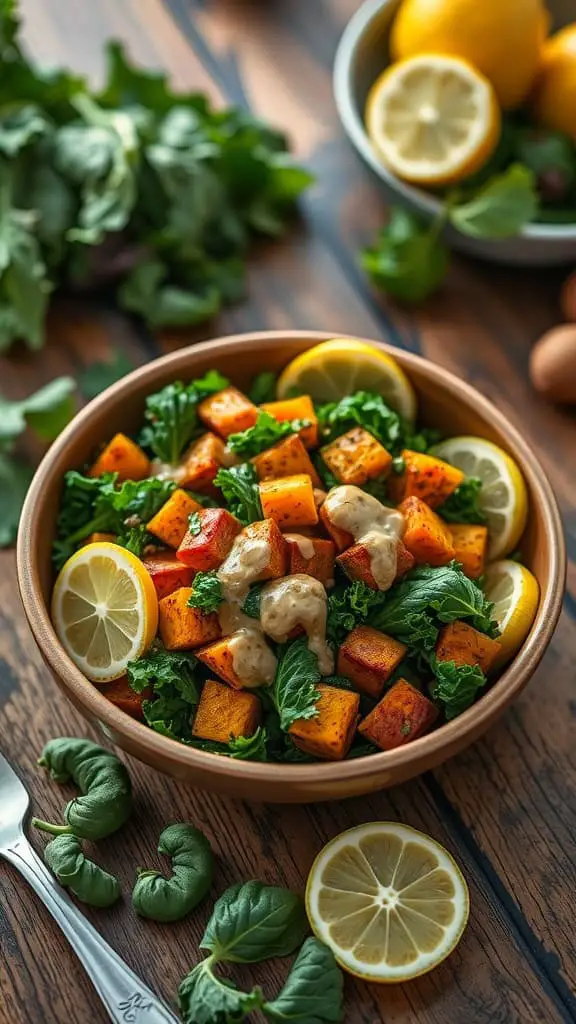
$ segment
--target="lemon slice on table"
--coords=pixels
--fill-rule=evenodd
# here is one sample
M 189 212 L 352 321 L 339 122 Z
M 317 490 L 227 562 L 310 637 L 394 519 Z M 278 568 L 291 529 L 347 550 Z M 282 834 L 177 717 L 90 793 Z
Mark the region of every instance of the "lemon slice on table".
M 52 620 L 58 636 L 66 651 L 81 671 L 93 682 L 104 682 L 118 678 L 124 674 L 128 662 L 139 657 L 151 643 L 156 633 L 158 621 L 158 601 L 152 580 L 141 561 L 124 548 L 107 541 L 85 545 L 64 564 L 55 585 L 52 602 Z
M 522 565 L 513 561 L 504 559 L 491 563 L 486 570 L 484 588 L 487 598 L 494 603 L 493 614 L 498 623 L 501 633 L 498 639 L 501 645 L 501 649 L 496 660 L 496 667 L 509 660 L 518 650 L 529 632 L 537 610 L 539 599 L 539 584 L 531 572 Z
M 495 148 L 499 138 L 501 120 L 496 95 L 489 81 L 469 63 L 461 58 L 433 53 L 425 53 L 390 65 L 379 77 L 369 92 L 365 117 L 367 132 L 377 153 L 389 168 L 402 179 L 418 184 L 432 186 L 445 185 L 459 181 L 478 170 L 487 160 Z
M 468 476 L 478 477 L 482 483 L 479 501 L 480 507 L 486 516 L 489 530 L 488 556 L 491 560 L 510 553 L 517 545 L 526 525 L 528 502 L 526 486 L 518 466 L 508 454 L 492 442 L 473 436 L 458 436 L 442 442 L 431 449 L 431 453 L 458 467 Z
M 404 982 L 428 971 L 443 961 L 457 945 L 468 920 L 469 896 L 465 880 L 451 855 L 432 838 L 407 826 L 391 822 L 378 822 L 362 825 L 344 832 L 325 846 L 314 862 L 307 882 L 306 903 L 310 923 L 317 937 L 331 948 L 339 964 L 349 972 L 367 980 L 382 982 Z
M 359 390 L 366 390 L 380 393 L 386 402 L 409 421 L 415 420 L 417 403 L 415 392 L 405 373 L 390 355 L 365 342 L 352 339 L 333 339 L 317 345 L 293 359 L 280 375 L 277 386 L 278 398 L 285 398 L 294 388 L 301 394 L 309 394 L 315 402 L 337 401 L 347 395 Z

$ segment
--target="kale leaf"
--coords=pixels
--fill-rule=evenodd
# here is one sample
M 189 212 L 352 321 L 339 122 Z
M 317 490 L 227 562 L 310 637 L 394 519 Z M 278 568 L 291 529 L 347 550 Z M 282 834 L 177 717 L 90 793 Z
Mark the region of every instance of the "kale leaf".
M 463 524 L 485 524 L 487 520 L 485 515 L 480 506 L 480 495 L 482 487 L 482 481 L 476 477 L 466 477 L 454 491 L 442 504 L 438 511 L 439 515 L 448 522 Z
M 249 462 L 228 468 L 220 468 L 213 482 L 221 491 L 231 513 L 245 525 L 262 520 L 263 516 L 258 489 L 258 480 L 255 468 Z
M 278 421 L 270 413 L 260 410 L 255 424 L 244 431 L 230 434 L 227 440 L 228 447 L 236 454 L 248 459 L 271 447 L 289 435 L 298 433 L 301 429 L 309 424 L 307 420 Z
M 430 687 L 430 693 L 433 699 L 441 705 L 447 720 L 455 718 L 468 708 L 476 699 L 479 692 L 486 684 L 486 677 L 478 665 L 458 665 L 453 661 L 439 661 L 434 655 L 431 660 L 431 665 L 435 678 Z
M 189 607 L 198 608 L 207 614 L 216 611 L 224 600 L 224 596 L 222 586 L 216 570 L 204 571 L 200 571 L 195 575 L 192 585 L 192 591 L 188 603 Z
M 216 371 L 210 371 L 205 377 L 185 385 L 180 381 L 167 385 L 158 392 L 148 396 L 146 400 L 145 418 L 147 422 L 140 435 L 140 444 L 151 451 L 163 462 L 173 465 L 177 464 L 181 455 L 196 433 L 199 425 L 197 414 L 197 406 L 204 398 L 221 390 L 228 386 L 229 381 Z
M 127 673 L 129 684 L 134 691 L 141 694 L 151 690 L 151 694 L 143 702 L 143 712 L 147 724 L 156 731 L 179 741 L 185 741 L 190 737 L 192 716 L 199 697 L 199 692 L 196 677 L 197 661 L 193 654 L 186 652 L 168 651 L 159 646 L 155 646 L 145 655 L 127 665 Z
M 276 390 L 277 374 L 272 371 L 268 371 L 264 370 L 255 376 L 251 384 L 248 392 L 248 396 L 255 405 L 260 405 L 265 402 L 275 401 L 276 395 Z

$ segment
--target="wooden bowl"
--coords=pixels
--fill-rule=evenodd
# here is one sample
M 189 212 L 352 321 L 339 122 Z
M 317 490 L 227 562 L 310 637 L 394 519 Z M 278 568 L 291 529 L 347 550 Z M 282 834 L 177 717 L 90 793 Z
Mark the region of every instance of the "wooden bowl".
M 64 471 L 82 466 L 99 443 L 117 431 L 136 431 L 141 423 L 145 396 L 176 379 L 190 379 L 215 366 L 242 388 L 256 372 L 266 368 L 278 371 L 300 352 L 332 335 L 305 331 L 249 333 L 198 344 L 144 365 L 105 391 L 76 416 L 47 453 L 33 478 L 22 514 L 17 545 L 18 580 L 25 612 L 42 656 L 62 691 L 88 720 L 99 725 L 105 737 L 148 765 L 196 786 L 255 801 L 294 802 L 339 799 L 392 786 L 432 768 L 469 745 L 491 725 L 528 682 L 549 643 L 560 612 L 567 564 L 559 510 L 545 474 L 527 443 L 498 410 L 479 393 L 446 370 L 419 357 L 376 342 L 375 346 L 392 354 L 409 375 L 418 393 L 422 421 L 453 435 L 468 433 L 484 436 L 505 448 L 522 467 L 530 496 L 530 520 L 522 546 L 528 564 L 540 583 L 541 597 L 534 624 L 520 652 L 481 699 L 458 718 L 398 750 L 337 763 L 291 764 L 266 764 L 229 759 L 187 747 L 154 732 L 115 707 L 82 674 L 66 654 L 53 629 L 49 611 L 53 574 L 50 555 Z

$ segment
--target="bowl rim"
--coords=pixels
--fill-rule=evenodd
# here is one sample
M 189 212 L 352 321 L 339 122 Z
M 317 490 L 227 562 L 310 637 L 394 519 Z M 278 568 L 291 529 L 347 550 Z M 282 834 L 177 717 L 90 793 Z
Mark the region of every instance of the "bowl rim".
M 412 204 L 431 217 L 437 216 L 443 207 L 441 201 L 425 190 L 404 182 L 390 171 L 378 158 L 367 134 L 353 98 L 352 71 L 356 49 L 361 41 L 369 32 L 373 21 L 384 9 L 398 0 L 365 0 L 355 12 L 345 27 L 338 43 L 333 70 L 333 91 L 338 114 L 348 137 L 357 151 L 377 176 L 394 190 L 407 202 Z M 514 237 L 544 241 L 576 240 L 576 225 L 564 224 L 530 223 L 522 228 Z M 499 239 L 483 239 L 485 243 L 497 244 Z M 452 230 L 459 230 L 452 225 Z
M 333 337 L 355 338 L 338 332 L 295 330 L 272 330 L 229 335 L 188 346 L 140 366 L 100 394 L 79 411 L 45 455 L 35 473 L 23 507 L 17 539 L 17 579 L 26 617 L 38 647 L 52 671 L 88 714 L 126 739 L 133 749 L 143 746 L 160 759 L 201 773 L 208 768 L 222 779 L 230 778 L 286 784 L 286 764 L 235 760 L 193 748 L 155 732 L 115 706 L 83 675 L 63 649 L 52 626 L 49 607 L 41 596 L 38 544 L 42 531 L 38 501 L 53 475 L 53 465 L 65 451 L 71 438 L 89 424 L 93 414 L 114 406 L 138 384 L 154 387 L 159 373 L 174 372 L 174 380 L 189 372 L 186 367 L 191 355 L 225 354 L 235 347 L 250 351 L 282 341 L 310 341 L 310 346 Z M 449 371 L 423 357 L 381 342 L 368 342 L 395 357 L 409 376 L 411 368 L 423 370 L 431 384 L 438 383 L 493 422 L 509 441 L 534 492 L 538 494 L 546 533 L 550 539 L 550 566 L 549 581 L 528 636 L 518 654 L 480 700 L 461 715 L 432 732 L 400 748 L 345 761 L 290 765 L 290 778 L 298 785 L 346 782 L 398 770 L 427 757 L 432 758 L 454 741 L 477 735 L 484 723 L 497 716 L 530 679 L 552 637 L 562 606 L 566 568 L 566 551 L 559 510 L 549 480 L 532 450 L 509 420 L 484 395 Z

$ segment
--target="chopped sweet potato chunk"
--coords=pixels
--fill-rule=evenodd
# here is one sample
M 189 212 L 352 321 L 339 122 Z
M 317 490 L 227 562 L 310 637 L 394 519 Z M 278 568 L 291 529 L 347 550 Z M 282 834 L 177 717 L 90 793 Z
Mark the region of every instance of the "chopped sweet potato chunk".
M 397 568 L 397 574 L 396 578 L 399 579 L 414 567 L 415 561 L 414 557 L 408 550 L 402 541 L 398 541 Z
M 339 650 L 337 669 L 338 673 L 349 678 L 361 692 L 375 698 L 380 697 L 386 683 L 404 657 L 407 649 L 402 643 L 371 627 L 359 625 L 345 639 Z
M 326 760 L 340 760 L 346 757 L 354 737 L 358 718 L 360 694 L 323 684 L 318 684 L 317 689 L 320 695 L 317 705 L 318 715 L 310 719 L 299 719 L 292 724 L 288 730 L 296 746 L 308 754 Z
M 441 661 L 453 661 L 458 665 L 478 665 L 487 675 L 502 645 L 497 641 L 478 631 L 464 621 L 456 620 L 442 628 L 436 647 L 436 656 Z
M 179 561 L 197 571 L 206 571 L 217 568 L 223 562 L 230 550 L 236 536 L 240 533 L 242 526 L 238 519 L 227 510 L 222 508 L 201 509 L 198 515 L 200 523 L 200 530 L 197 534 L 190 528 L 186 533 L 176 553 Z
M 211 642 L 219 637 L 221 633 L 218 617 L 216 613 L 206 614 L 196 608 L 188 606 L 188 601 L 192 592 L 192 587 L 182 587 L 159 601 L 159 633 L 165 647 L 169 650 L 186 650 L 195 648 Z
M 312 482 L 309 475 L 297 474 L 277 480 L 262 481 L 259 485 L 259 490 L 263 513 L 266 519 L 272 519 L 280 526 L 284 528 L 295 528 L 302 526 L 315 525 L 318 521 L 318 514 L 315 503 Z
M 253 560 L 249 566 L 249 582 L 262 581 L 286 576 L 287 558 L 287 550 L 284 538 L 277 524 L 272 520 L 262 520 L 245 526 L 235 540 L 229 558 L 222 565 L 219 573 L 224 585 L 238 585 L 238 566 L 239 562 L 247 567 L 246 553 L 258 548 L 262 553 L 262 560 L 255 564 Z
M 400 504 L 399 511 L 404 515 L 405 525 L 403 540 L 404 545 L 413 556 L 416 564 L 429 564 L 435 566 L 440 566 L 449 563 L 454 557 L 455 551 L 448 526 L 443 521 L 425 502 L 416 497 L 408 497 Z
M 337 438 L 321 450 L 322 459 L 340 483 L 345 484 L 364 485 L 367 481 L 387 474 L 392 463 L 392 456 L 369 432 L 358 426 Z
M 142 707 L 144 700 L 148 699 L 151 694 L 151 690 L 146 690 L 141 693 L 136 693 L 130 686 L 127 678 L 124 676 L 119 679 L 99 687 L 101 693 L 110 701 L 127 714 L 136 719 L 140 720 L 144 720 L 144 716 Z
M 303 420 L 308 421 L 309 425 L 301 429 L 299 434 L 306 448 L 315 448 L 318 443 L 318 423 L 312 400 L 309 394 L 279 401 L 263 403 L 261 408 L 280 422 L 296 420 Z
M 401 454 L 405 464 L 403 473 L 393 476 L 389 482 L 389 492 L 393 501 L 398 504 L 405 499 L 412 496 L 418 497 L 432 508 L 438 507 L 461 483 L 465 475 L 461 470 L 438 458 L 422 453 L 404 449 Z
M 354 544 L 338 555 L 336 560 L 341 569 L 344 571 L 350 580 L 363 582 L 374 590 L 378 590 L 378 584 L 372 572 L 372 565 L 370 553 L 364 545 L 360 544 Z
M 115 543 L 117 539 L 116 535 L 112 533 L 100 532 L 94 532 L 89 535 L 83 543 L 83 544 L 96 543 L 100 543 L 104 542 Z
M 244 431 L 254 425 L 258 416 L 258 408 L 244 395 L 236 387 L 229 387 L 203 400 L 198 407 L 198 415 L 208 428 L 226 439 L 232 433 Z
M 88 476 L 97 477 L 107 473 L 117 473 L 119 481 L 133 480 L 137 481 L 150 476 L 150 461 L 142 449 L 133 441 L 122 433 L 117 433 L 103 450 L 90 470 Z
M 335 543 L 337 552 L 342 552 L 351 546 L 354 542 L 353 536 L 350 532 L 343 530 L 335 525 L 331 520 L 329 508 L 324 500 L 319 509 L 319 513 L 320 521 L 329 535 Z
M 143 557 L 143 564 L 151 577 L 159 600 L 183 587 L 190 587 L 194 576 L 194 570 L 182 564 L 173 553 L 159 553 Z
M 322 538 L 305 536 L 298 534 L 286 534 L 285 539 L 288 551 L 288 574 L 302 573 L 309 575 L 325 584 L 334 580 L 335 548 L 333 541 Z
M 261 453 L 252 459 L 259 480 L 263 481 L 279 479 L 297 474 L 309 474 L 314 487 L 320 487 L 321 481 L 315 468 L 301 439 L 298 435 L 291 435 L 283 440 L 273 447 Z
M 199 511 L 202 507 L 183 489 L 177 488 L 152 519 L 147 524 L 147 530 L 169 547 L 178 548 L 187 531 L 189 516 L 194 512 Z
M 387 751 L 400 747 L 418 738 L 428 731 L 438 716 L 438 710 L 434 704 L 418 690 L 405 680 L 401 679 L 393 685 L 376 706 L 361 722 L 358 728 L 359 732 L 382 750 Z
M 462 564 L 463 570 L 468 577 L 476 579 L 482 575 L 484 571 L 488 537 L 488 531 L 487 526 L 462 524 L 449 524 L 449 529 L 455 551 L 455 559 Z
M 183 457 L 179 482 L 185 487 L 202 492 L 211 491 L 213 481 L 219 470 L 226 462 L 225 443 L 213 433 L 206 433 L 193 443 Z
M 252 736 L 261 722 L 261 704 L 257 696 L 247 691 L 234 690 L 216 680 L 207 680 L 204 685 L 194 720 L 192 731 L 192 735 L 199 738 L 224 743 L 228 743 L 232 737 Z

